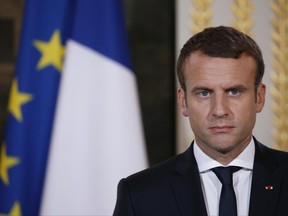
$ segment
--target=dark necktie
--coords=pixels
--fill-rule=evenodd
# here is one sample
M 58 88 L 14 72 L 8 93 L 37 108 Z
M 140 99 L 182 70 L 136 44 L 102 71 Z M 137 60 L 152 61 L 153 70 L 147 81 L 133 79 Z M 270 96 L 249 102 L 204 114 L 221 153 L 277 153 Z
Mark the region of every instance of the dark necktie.
M 237 207 L 236 198 L 233 186 L 233 173 L 236 172 L 241 169 L 241 167 L 231 166 L 227 167 L 217 167 L 212 169 L 212 170 L 216 175 L 222 184 L 222 188 L 220 197 L 219 210 L 219 216 L 237 216 Z

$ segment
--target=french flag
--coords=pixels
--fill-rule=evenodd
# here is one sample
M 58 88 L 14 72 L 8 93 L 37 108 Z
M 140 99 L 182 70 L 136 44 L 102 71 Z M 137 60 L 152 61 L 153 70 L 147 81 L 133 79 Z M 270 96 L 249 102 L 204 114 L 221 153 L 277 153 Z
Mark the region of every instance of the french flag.
M 66 43 L 66 50 L 53 127 L 40 213 L 42 215 L 111 215 L 116 201 L 117 182 L 122 178 L 147 167 L 147 163 L 141 116 L 137 92 L 136 78 L 131 68 L 121 2 L 120 0 L 70 0 L 68 4 L 74 4 L 69 26 L 71 30 Z M 55 0 L 55 11 L 59 0 Z

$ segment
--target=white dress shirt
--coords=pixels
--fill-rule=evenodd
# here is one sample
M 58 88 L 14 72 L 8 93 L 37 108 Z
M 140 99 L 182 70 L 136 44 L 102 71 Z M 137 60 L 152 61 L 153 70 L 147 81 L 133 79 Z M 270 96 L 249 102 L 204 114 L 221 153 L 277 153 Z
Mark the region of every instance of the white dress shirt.
M 242 151 L 240 155 L 231 162 L 228 166 L 239 166 L 244 168 L 233 174 L 233 185 L 236 197 L 237 204 L 237 208 L 238 216 L 244 216 L 248 215 L 249 209 L 250 195 L 252 179 L 252 172 L 254 160 L 255 150 L 255 146 L 254 141 L 252 138 L 249 145 Z M 200 174 L 202 189 L 208 215 L 213 216 L 218 216 L 220 196 L 222 184 L 214 173 L 211 169 L 216 167 L 223 166 L 223 165 L 211 158 L 202 151 L 197 144 L 194 140 L 194 153 L 199 170 Z

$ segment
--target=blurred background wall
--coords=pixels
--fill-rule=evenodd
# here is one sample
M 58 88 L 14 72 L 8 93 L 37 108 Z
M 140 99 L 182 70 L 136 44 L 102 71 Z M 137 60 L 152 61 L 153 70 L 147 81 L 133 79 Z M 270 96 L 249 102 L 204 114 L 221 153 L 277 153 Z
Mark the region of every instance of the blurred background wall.
M 0 0 L 0 62 L 0 141 L 2 142 L 3 140 L 7 111 L 8 96 L 9 94 L 11 82 L 16 60 L 17 51 L 21 25 L 22 17 L 23 4 L 23 0 Z

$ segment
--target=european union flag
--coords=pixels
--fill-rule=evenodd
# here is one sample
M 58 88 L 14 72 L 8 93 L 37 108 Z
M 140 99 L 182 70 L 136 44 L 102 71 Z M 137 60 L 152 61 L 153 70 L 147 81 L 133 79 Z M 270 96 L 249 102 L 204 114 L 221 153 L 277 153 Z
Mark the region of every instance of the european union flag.
M 56 101 L 64 56 L 66 40 L 69 34 L 69 26 L 73 5 L 71 0 L 26 0 L 25 13 L 22 26 L 22 32 L 16 69 L 12 84 L 8 108 L 9 114 L 6 129 L 6 137 L 4 141 L 0 146 L 0 214 L 17 215 L 38 215 L 41 198 L 48 151 Z

